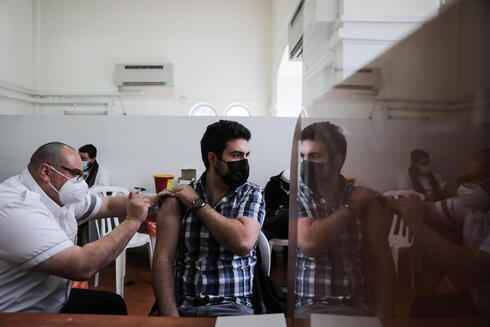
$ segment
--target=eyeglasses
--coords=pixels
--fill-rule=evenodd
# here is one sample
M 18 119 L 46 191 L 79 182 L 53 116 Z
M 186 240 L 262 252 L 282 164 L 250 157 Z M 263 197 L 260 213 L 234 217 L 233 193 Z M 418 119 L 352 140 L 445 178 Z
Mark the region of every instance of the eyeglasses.
M 81 181 L 86 179 L 87 177 L 88 176 L 83 173 L 84 172 L 77 169 L 71 169 L 61 165 L 58 167 L 60 167 L 70 173 L 70 175 L 74 176 L 75 179 L 76 177 L 76 181 Z M 70 179 L 70 178 L 60 172 L 50 164 L 49 164 L 53 170 L 54 169 L 57 172 L 61 174 L 63 176 L 68 179 Z

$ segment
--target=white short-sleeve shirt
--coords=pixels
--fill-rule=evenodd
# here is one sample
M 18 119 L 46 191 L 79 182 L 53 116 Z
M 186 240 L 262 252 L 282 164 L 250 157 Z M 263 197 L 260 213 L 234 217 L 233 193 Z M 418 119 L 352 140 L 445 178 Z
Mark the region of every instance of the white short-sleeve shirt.
M 462 205 L 461 201 L 457 198 L 450 198 L 435 203 L 436 209 L 440 217 L 445 220 L 450 224 L 454 226 L 463 227 L 463 235 L 465 244 L 468 248 L 485 252 L 490 253 L 490 212 L 484 212 L 473 210 Z M 474 285 L 471 289 L 471 293 L 476 304 L 482 313 L 490 314 L 490 283 L 479 285 Z
M 398 175 L 398 182 L 397 186 L 398 190 L 414 190 L 410 177 L 408 170 L 406 170 Z M 429 177 L 425 176 L 418 176 L 421 185 L 424 189 L 427 195 L 429 195 L 433 193 L 432 187 L 430 183 Z M 441 190 L 445 184 L 442 180 L 441 176 L 437 173 L 433 173 L 435 178 L 438 183 Z
M 61 207 L 49 198 L 35 181 L 27 169 L 21 174 L 10 178 L 0 184 L 0 311 L 7 312 L 59 312 L 69 296 L 72 283 L 66 279 L 36 271 L 31 268 L 60 252 L 74 245 L 77 231 L 77 225 L 95 216 L 100 209 L 102 200 L 92 195 L 87 195 L 84 201 L 66 206 Z

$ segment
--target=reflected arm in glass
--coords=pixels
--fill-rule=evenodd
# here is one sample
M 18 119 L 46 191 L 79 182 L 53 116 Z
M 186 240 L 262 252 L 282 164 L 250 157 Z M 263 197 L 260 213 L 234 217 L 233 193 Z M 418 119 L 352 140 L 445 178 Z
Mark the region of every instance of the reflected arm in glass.
M 364 234 L 365 232 L 364 245 L 368 256 L 367 275 L 374 288 L 375 310 L 376 317 L 392 317 L 394 313 L 394 304 L 396 289 L 396 272 L 388 240 L 388 236 L 392 222 L 393 215 L 390 207 L 388 201 L 376 200 L 370 202 L 362 212 L 362 216 L 365 223 Z

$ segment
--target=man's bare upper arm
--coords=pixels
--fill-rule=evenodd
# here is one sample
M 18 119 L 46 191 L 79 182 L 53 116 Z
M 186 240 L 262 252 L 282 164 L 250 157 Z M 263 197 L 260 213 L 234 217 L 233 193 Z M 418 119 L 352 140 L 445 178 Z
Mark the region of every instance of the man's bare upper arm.
M 161 255 L 175 257 L 175 252 L 178 244 L 180 227 L 182 216 L 180 205 L 177 199 L 170 198 L 163 201 L 157 220 L 157 236 L 155 248 L 156 263 Z
M 93 219 L 97 219 L 109 217 L 122 217 L 126 215 L 127 196 L 118 196 L 114 197 L 108 197 L 102 198 L 101 206 L 98 212 Z

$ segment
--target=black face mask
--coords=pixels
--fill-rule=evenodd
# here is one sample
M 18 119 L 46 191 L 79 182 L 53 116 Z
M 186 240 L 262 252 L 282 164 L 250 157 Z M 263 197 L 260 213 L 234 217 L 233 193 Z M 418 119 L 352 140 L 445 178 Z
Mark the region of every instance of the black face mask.
M 216 167 L 214 168 L 222 178 L 225 183 L 233 189 L 237 188 L 239 186 L 243 185 L 247 180 L 249 176 L 249 166 L 248 159 L 246 159 L 235 161 L 228 161 L 230 162 L 225 161 L 219 157 L 218 158 L 222 161 L 226 163 L 228 168 L 228 171 L 226 175 L 221 175 Z
M 325 164 L 323 163 L 314 162 L 306 160 L 302 160 L 300 167 L 300 175 L 303 182 L 309 189 L 315 193 L 319 193 L 320 185 L 324 184 L 328 178 L 330 174 L 326 175 L 324 174 Z

